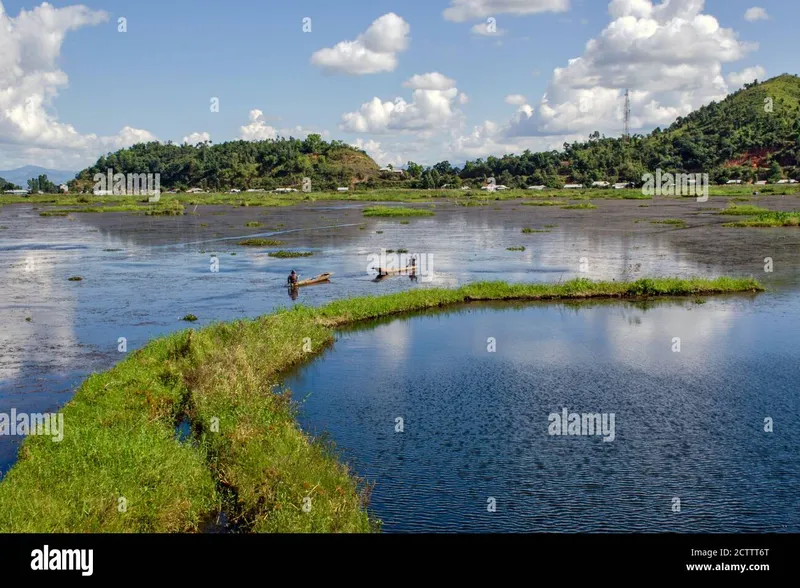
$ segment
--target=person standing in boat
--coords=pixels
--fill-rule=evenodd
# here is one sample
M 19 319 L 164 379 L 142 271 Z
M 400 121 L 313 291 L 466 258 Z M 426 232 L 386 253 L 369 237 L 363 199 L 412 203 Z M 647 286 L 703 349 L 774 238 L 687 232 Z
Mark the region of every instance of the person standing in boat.
M 291 287 L 292 286 L 296 285 L 298 281 L 298 276 L 295 270 L 291 270 L 291 272 L 289 276 L 288 277 L 288 283 Z

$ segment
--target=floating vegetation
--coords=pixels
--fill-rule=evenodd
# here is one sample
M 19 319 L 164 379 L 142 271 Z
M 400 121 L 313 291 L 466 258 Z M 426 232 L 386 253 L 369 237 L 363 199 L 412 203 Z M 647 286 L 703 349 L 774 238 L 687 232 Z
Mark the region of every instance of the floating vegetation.
M 292 258 L 309 257 L 313 255 L 313 252 L 304 252 L 290 251 L 280 250 L 280 251 L 268 253 L 268 256 L 276 258 Z
M 547 230 L 528 228 L 523 228 L 520 232 L 524 234 L 539 233 L 547 233 L 551 232 Z
M 535 200 L 537 201 L 522 202 L 521 205 L 526 206 L 549 206 L 566 205 L 567 202 L 559 200 Z
M 69 215 L 69 211 L 57 210 L 52 211 L 48 211 L 40 212 L 39 215 L 41 217 L 65 217 Z
M 507 250 L 510 251 L 525 251 L 526 248 L 523 246 L 516 246 L 514 247 L 508 247 Z
M 184 321 L 190 322 L 194 322 L 198 320 L 198 318 L 196 315 L 189 313 L 191 314 L 187 314 L 181 319 Z
M 747 216 L 760 215 L 766 213 L 770 213 L 771 211 L 767 209 L 753 205 L 738 205 L 731 203 L 728 208 L 720 211 L 716 214 L 725 215 L 742 215 Z
M 579 204 L 573 204 L 561 207 L 562 209 L 569 210 L 584 210 L 595 209 L 598 207 L 590 203 L 581 203 Z
M 245 223 L 246 228 L 247 227 L 261 227 L 262 225 L 263 224 L 257 221 L 252 221 Z
M 238 245 L 242 246 L 263 247 L 270 247 L 283 245 L 285 243 L 283 241 L 271 239 L 259 238 L 252 238 L 244 240 L 238 242 Z
M 651 220 L 650 223 L 653 224 L 658 224 L 671 225 L 679 227 L 687 227 L 686 223 L 682 219 L 672 218 L 657 220 Z
M 363 209 L 363 215 L 369 217 L 401 217 L 424 216 L 433 216 L 434 212 L 429 210 L 400 207 L 375 206 Z
M 723 224 L 724 227 L 740 227 L 763 228 L 796 227 L 800 226 L 800 212 L 791 212 L 769 211 L 760 214 L 756 217 L 737 222 Z
M 68 281 L 79 282 L 77 281 L 81 281 L 84 279 L 80 276 L 73 276 L 69 278 L 68 277 Z
M 124 250 L 120 248 L 109 248 L 107 249 L 103 249 L 104 252 L 119 252 Z
M 397 253 L 408 253 L 408 249 L 403 248 L 399 248 L 398 250 L 397 248 Z

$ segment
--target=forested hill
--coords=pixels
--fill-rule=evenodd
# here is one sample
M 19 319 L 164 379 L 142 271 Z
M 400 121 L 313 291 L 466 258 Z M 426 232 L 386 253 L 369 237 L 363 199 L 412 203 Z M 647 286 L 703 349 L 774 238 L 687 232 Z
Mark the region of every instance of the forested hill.
M 204 143 L 195 145 L 152 142 L 139 144 L 101 157 L 93 166 L 82 171 L 71 184 L 72 189 L 92 189 L 94 175 L 112 169 L 117 173 L 161 173 L 161 189 L 184 189 L 197 187 L 215 190 L 234 188 L 244 189 L 257 188 L 271 189 L 296 184 L 299 188 L 303 177 L 311 177 L 314 189 L 328 189 L 366 180 L 379 174 L 379 166 L 364 152 L 339 141 L 325 142 L 320 135 L 312 134 L 305 139 L 283 138 L 255 142 L 240 140 L 213 145 Z
M 381 174 L 378 166 L 366 153 L 339 141 L 325 142 L 317 134 L 301 140 L 291 138 L 257 142 L 237 141 L 213 145 L 140 144 L 100 158 L 96 164 L 80 173 L 72 188 L 91 189 L 92 176 L 112 168 L 117 173 L 161 173 L 161 189 L 200 187 L 205 189 L 300 187 L 303 177 L 311 177 L 314 190 L 353 185 L 434 188 L 448 184 L 455 187 L 466 181 L 476 185 L 493 176 L 497 183 L 513 187 L 544 184 L 555 188 L 568 182 L 585 183 L 596 181 L 641 183 L 642 175 L 660 168 L 666 172 L 708 173 L 712 182 L 719 183 L 729 179 L 756 180 L 800 179 L 800 76 L 786 74 L 760 83 L 756 81 L 718 103 L 712 103 L 673 123 L 670 128 L 628 138 L 607 138 L 593 132 L 587 141 L 565 144 L 562 150 L 495 157 L 466 162 L 462 169 L 444 161 L 427 168 L 408 161 L 406 174 Z
M 708 173 L 714 183 L 733 179 L 753 180 L 758 179 L 776 180 L 784 177 L 800 179 L 800 76 L 783 75 L 761 83 L 754 82 L 718 103 L 712 103 L 675 122 L 666 130 L 656 129 L 647 136 L 633 135 L 628 142 L 621 138 L 605 138 L 594 132 L 587 141 L 565 144 L 562 151 L 521 154 L 468 162 L 459 174 L 461 179 L 494 176 L 500 184 L 521 185 L 520 178 L 525 178 L 524 183 L 555 186 L 566 181 L 581 183 L 596 181 L 629 181 L 640 184 L 643 174 L 660 168 L 665 171 L 676 172 Z

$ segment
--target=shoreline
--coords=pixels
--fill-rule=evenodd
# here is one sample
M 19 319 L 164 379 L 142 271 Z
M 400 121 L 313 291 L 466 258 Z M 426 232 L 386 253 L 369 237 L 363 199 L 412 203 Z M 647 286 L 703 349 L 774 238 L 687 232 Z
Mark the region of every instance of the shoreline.
M 63 442 L 32 436 L 24 440 L 16 463 L 0 483 L 0 532 L 196 532 L 222 511 L 238 530 L 256 532 L 367 532 L 379 530 L 380 522 L 370 518 L 367 509 L 370 488 L 352 474 L 331 446 L 310 438 L 299 428 L 289 393 L 274 393 L 283 373 L 316 356 L 333 342 L 336 327 L 379 318 L 479 301 L 551 301 L 577 299 L 637 299 L 764 291 L 754 278 L 721 278 L 711 279 L 644 278 L 633 282 L 592 282 L 581 278 L 555 285 L 482 282 L 451 289 L 434 288 L 339 300 L 318 308 L 299 306 L 254 318 L 184 330 L 151 341 L 109 370 L 89 377 L 62 410 L 66 426 Z M 188 422 L 189 433 L 183 442 L 177 438 L 176 429 Z

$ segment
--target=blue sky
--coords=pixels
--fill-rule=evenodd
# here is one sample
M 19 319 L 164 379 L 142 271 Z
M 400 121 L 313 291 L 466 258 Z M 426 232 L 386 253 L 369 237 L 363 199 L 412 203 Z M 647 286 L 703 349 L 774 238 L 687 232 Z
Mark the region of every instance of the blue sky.
M 49 9 L 34 1 L 0 0 L 15 33 L 0 32 L 0 50 L 9 42 L 13 48 L 0 57 L 0 68 L 16 65 L 23 71 L 0 77 L 0 82 L 16 91 L 0 105 L 0 169 L 26 164 L 78 169 L 103 153 L 140 138 L 179 141 L 195 132 L 216 141 L 315 132 L 363 146 L 383 163 L 454 161 L 529 148 L 542 150 L 598 130 L 609 135 L 620 134 L 619 94 L 626 85 L 634 90 L 634 124 L 645 131 L 738 88 L 737 71 L 768 77 L 784 72 L 798 73 L 796 26 L 800 19 L 800 3 L 772 0 L 672 0 L 673 15 L 657 0 L 612 0 L 573 0 L 468 0 L 457 19 L 442 12 L 462 0 L 407 2 L 372 0 L 272 2 L 236 0 L 127 0 L 82 3 L 90 10 L 78 13 L 74 2 L 54 1 Z M 386 19 L 387 26 L 406 26 L 402 49 L 393 52 L 395 64 L 374 73 L 348 74 L 354 64 L 331 68 L 312 63 L 312 54 L 364 34 L 373 22 L 393 12 L 397 20 Z M 57 14 L 55 22 L 36 30 L 36 19 L 16 20 L 22 9 Z M 617 21 L 618 31 L 604 47 L 590 52 L 586 45 Z M 7 115 L 32 95 L 38 107 L 27 117 Z M 439 73 L 444 82 L 405 85 L 415 74 Z M 500 34 L 479 35 L 471 29 L 493 17 Z M 55 83 L 37 79 L 36 72 L 60 72 L 67 79 Z M 695 35 L 669 37 L 677 22 Z M 389 113 L 396 98 L 404 100 L 405 114 Z M 41 60 L 25 56 L 38 44 L 45 48 Z M 64 35 L 61 45 L 46 41 L 51 32 Z M 117 32 L 119 17 L 127 18 L 127 33 Z M 219 113 L 209 110 L 212 96 L 220 99 Z M 372 111 L 361 108 L 375 97 L 381 99 Z M 554 68 L 566 68 L 564 79 L 554 77 Z M 304 17 L 311 18 L 311 32 L 303 32 Z M 362 113 L 343 125 L 345 113 Z M 764 10 L 745 18 L 746 11 L 758 6 Z M 241 128 L 256 121 L 248 135 Z M 721 33 L 707 23 L 715 18 Z M 664 37 L 676 48 L 664 49 Z M 568 68 L 570 59 L 583 62 Z

